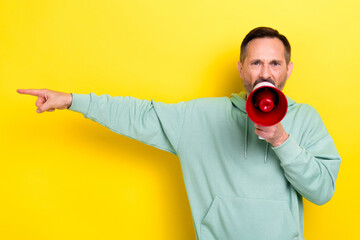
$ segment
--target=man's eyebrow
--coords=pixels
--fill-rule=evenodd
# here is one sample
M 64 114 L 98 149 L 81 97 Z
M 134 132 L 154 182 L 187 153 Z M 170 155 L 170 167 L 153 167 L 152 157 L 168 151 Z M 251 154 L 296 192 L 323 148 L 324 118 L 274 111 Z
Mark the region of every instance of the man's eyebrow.
M 260 59 L 250 59 L 250 62 L 263 61 Z
M 252 63 L 255 62 L 263 62 L 264 60 L 256 58 L 257 59 L 251 59 L 248 61 Z M 270 62 L 282 62 L 285 60 L 277 59 L 274 59 L 270 60 Z

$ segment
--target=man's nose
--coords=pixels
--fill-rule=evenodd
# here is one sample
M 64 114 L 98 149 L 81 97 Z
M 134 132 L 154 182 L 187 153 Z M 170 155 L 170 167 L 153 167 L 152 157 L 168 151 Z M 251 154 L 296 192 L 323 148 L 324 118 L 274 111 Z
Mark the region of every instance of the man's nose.
M 267 79 L 271 77 L 270 72 L 269 66 L 265 64 L 265 65 L 262 66 L 260 73 L 260 77 L 265 78 L 263 79 Z

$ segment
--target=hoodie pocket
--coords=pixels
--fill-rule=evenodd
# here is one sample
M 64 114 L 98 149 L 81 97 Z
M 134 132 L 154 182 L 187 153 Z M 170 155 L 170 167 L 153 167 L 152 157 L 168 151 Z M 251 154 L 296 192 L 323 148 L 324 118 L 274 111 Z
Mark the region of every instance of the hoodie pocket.
M 222 239 L 231 240 L 266 240 L 291 240 L 298 239 L 299 235 L 297 226 L 287 205 L 287 202 L 283 201 L 267 200 L 232 197 L 222 197 L 216 196 L 201 224 L 201 240 L 218 240 Z

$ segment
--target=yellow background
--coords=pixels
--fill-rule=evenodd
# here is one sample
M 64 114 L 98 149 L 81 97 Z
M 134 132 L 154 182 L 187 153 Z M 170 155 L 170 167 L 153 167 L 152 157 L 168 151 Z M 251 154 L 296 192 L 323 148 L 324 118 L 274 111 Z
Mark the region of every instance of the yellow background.
M 343 159 L 338 178 L 336 192 L 331 201 L 322 207 L 305 201 L 305 239 L 359 239 L 359 161 L 360 149 L 359 98 L 360 84 L 359 63 L 360 49 L 359 0 L 246 1 L 232 0 L 217 1 L 213 0 L 90 0 L 47 0 L 39 1 L 0 0 L 0 75 L 1 99 L 0 204 L 0 239 L 195 239 L 191 215 L 178 159 L 172 155 L 118 135 L 78 114 L 67 110 L 50 113 L 36 114 L 35 97 L 16 94 L 16 88 L 47 88 L 66 92 L 126 95 L 170 103 L 204 97 L 227 96 L 242 89 L 236 68 L 240 43 L 249 30 L 258 26 L 272 26 L 287 36 L 293 47 L 294 71 L 284 91 L 297 102 L 307 103 L 315 107 L 321 115 Z

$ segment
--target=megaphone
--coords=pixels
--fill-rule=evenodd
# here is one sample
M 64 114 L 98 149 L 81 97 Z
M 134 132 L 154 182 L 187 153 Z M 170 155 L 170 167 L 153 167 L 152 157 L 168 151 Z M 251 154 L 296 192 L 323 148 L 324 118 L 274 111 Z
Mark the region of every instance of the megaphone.
M 246 105 L 246 111 L 250 119 L 255 123 L 261 126 L 272 126 L 280 122 L 285 116 L 287 111 L 288 105 L 287 100 L 284 94 L 272 84 L 268 82 L 262 82 L 257 84 L 247 98 Z

